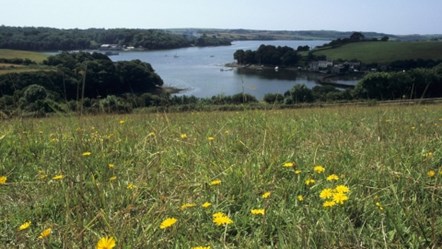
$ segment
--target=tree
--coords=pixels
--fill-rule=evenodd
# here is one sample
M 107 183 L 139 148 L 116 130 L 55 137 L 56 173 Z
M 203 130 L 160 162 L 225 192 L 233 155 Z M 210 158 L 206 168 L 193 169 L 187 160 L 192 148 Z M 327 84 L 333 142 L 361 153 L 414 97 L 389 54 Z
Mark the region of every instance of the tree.
M 350 37 L 350 41 L 354 42 L 361 41 L 365 39 L 365 37 L 362 33 L 358 32 L 353 32 L 351 36 Z

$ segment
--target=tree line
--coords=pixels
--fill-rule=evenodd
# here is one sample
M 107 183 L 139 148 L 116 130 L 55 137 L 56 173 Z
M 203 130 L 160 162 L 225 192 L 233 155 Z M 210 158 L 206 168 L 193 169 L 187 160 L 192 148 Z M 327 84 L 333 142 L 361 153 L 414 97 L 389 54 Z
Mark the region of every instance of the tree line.
M 153 50 L 154 49 L 168 49 L 195 46 L 230 45 L 230 40 L 225 39 L 221 39 L 215 36 L 205 37 L 196 37 L 177 34 L 163 30 L 153 29 L 88 29 L 84 30 L 80 29 L 62 29 L 39 27 L 16 27 L 0 26 L 0 48 L 39 51 L 52 51 L 61 50 L 65 51 L 74 50 L 97 49 L 103 44 L 115 44 L 121 46 L 131 46 L 137 48 Z
M 300 57 L 296 50 L 287 46 L 280 46 L 266 45 L 262 44 L 256 51 L 248 50 L 245 51 L 241 49 L 234 52 L 234 58 L 238 64 L 257 64 L 261 65 L 284 66 L 293 66 L 298 64 Z M 300 46 L 298 49 L 301 51 L 308 51 L 310 47 L 306 46 Z
M 114 62 L 106 55 L 99 53 L 88 53 L 84 52 L 74 53 L 63 52 L 63 53 L 48 57 L 43 64 L 39 71 L 34 72 L 12 73 L 0 75 L 0 107 L 4 110 L 14 110 L 18 108 L 27 111 L 37 111 L 48 112 L 57 110 L 62 108 L 58 107 L 53 110 L 58 103 L 77 102 L 86 98 L 93 99 L 107 98 L 109 96 L 119 96 L 127 93 L 138 95 L 148 92 L 154 92 L 163 85 L 162 79 L 154 70 L 150 64 L 138 60 Z

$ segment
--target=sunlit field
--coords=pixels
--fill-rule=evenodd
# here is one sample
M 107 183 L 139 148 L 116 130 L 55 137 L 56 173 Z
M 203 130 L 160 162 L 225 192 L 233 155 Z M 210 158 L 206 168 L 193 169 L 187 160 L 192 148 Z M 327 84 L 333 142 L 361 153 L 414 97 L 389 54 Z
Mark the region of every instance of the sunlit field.
M 351 107 L 311 108 L 292 110 L 179 113 L 54 117 L 42 119 L 24 119 L 2 120 L 0 126 L 0 248 L 118 248 L 442 248 L 442 104 L 425 106 Z

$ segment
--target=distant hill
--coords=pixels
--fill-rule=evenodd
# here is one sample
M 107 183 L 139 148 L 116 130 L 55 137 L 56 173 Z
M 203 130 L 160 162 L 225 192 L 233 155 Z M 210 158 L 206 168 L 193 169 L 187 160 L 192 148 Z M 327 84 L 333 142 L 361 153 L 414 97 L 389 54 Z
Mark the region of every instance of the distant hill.
M 290 31 L 253 30 L 243 29 L 202 29 L 190 28 L 188 29 L 169 29 L 169 31 L 179 34 L 196 35 L 206 34 L 207 35 L 214 35 L 220 38 L 226 38 L 232 40 L 331 40 L 349 37 L 354 31 L 342 32 L 343 31 L 320 30 Z M 432 40 L 442 39 L 442 35 L 397 35 L 374 32 L 362 32 L 366 39 L 379 39 L 387 35 L 392 40 L 409 41 Z
M 314 55 L 320 56 L 322 55 L 326 56 L 328 60 L 335 60 L 339 59 L 348 60 L 357 60 L 366 63 L 378 63 L 385 64 L 401 60 L 416 60 L 420 59 L 425 60 L 442 60 L 442 42 L 430 41 L 404 42 L 395 41 L 385 42 L 372 42 L 358 42 L 350 43 L 334 48 L 330 48 L 320 49 L 313 51 Z

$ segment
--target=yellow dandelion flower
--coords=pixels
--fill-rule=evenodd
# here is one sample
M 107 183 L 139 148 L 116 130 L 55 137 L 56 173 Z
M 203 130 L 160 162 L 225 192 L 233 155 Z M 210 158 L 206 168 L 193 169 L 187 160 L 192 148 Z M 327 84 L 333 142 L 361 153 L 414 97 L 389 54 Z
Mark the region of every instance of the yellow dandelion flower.
M 335 206 L 337 204 L 333 201 L 326 201 L 323 203 L 323 207 L 326 208 Z
M 109 169 L 111 169 L 115 168 L 115 165 L 112 163 L 110 163 L 107 165 Z
M 42 239 L 47 237 L 52 233 L 52 229 L 50 228 L 46 228 L 48 229 L 43 230 L 40 234 L 38 238 L 38 239 Z
M 211 206 L 212 204 L 210 202 L 206 202 L 201 205 L 203 208 L 207 208 Z
M 197 205 L 193 203 L 186 203 L 184 204 L 179 208 L 182 210 L 183 210 L 194 207 Z
M 124 120 L 119 120 L 119 124 L 123 124 L 127 121 Z
M 335 192 L 342 193 L 347 193 L 349 192 L 349 188 L 347 186 L 343 185 L 339 185 L 335 187 Z
M 18 230 L 21 231 L 28 229 L 31 225 L 33 223 L 30 221 L 28 221 L 24 223 L 19 226 Z
M 314 169 L 314 172 L 319 174 L 325 172 L 325 168 L 323 166 L 319 165 L 315 166 L 314 165 L 313 171 Z
M 266 199 L 270 197 L 271 196 L 271 192 L 269 191 L 265 192 L 260 196 L 264 199 Z
M 128 183 L 127 188 L 127 189 L 131 190 L 136 188 L 136 185 L 132 184 L 133 183 Z
M 214 141 L 216 139 L 214 137 L 210 136 L 208 137 L 208 141 Z
M 433 152 L 428 152 L 421 154 L 424 156 L 422 157 L 431 158 L 433 157 Z
M 265 209 L 252 209 L 251 212 L 251 214 L 256 215 L 265 215 Z
M 283 165 L 283 167 L 290 168 L 294 167 L 295 165 L 295 163 L 291 162 L 285 162 Z
M 335 192 L 337 193 L 334 193 L 332 198 L 333 202 L 335 202 L 337 204 L 342 204 L 340 205 L 344 204 L 344 202 L 348 200 L 348 196 L 346 194 L 339 192 Z
M 7 180 L 7 176 L 0 176 L 0 184 L 6 184 Z
M 117 178 L 117 176 L 113 176 L 109 178 L 109 181 L 115 181 Z
M 209 185 L 213 185 L 212 186 L 216 185 L 220 185 L 221 184 L 221 180 L 217 179 L 216 179 L 212 181 L 211 181 Z
M 180 135 L 181 140 L 182 138 L 183 140 L 188 138 L 187 134 L 183 133 Z
M 302 171 L 300 170 L 295 170 L 294 173 L 298 175 L 302 173 Z
M 304 201 L 304 199 L 303 195 L 297 195 L 297 200 L 300 202 Z
M 54 180 L 62 180 L 64 177 L 64 175 L 60 174 L 61 175 L 56 175 L 53 177 L 51 178 Z
M 175 218 L 168 218 L 164 220 L 163 221 L 160 225 L 160 229 L 165 229 L 170 227 L 174 225 L 177 221 L 177 219 Z
M 433 170 L 429 170 L 427 173 L 427 176 L 430 177 L 434 177 L 436 174 L 437 173 Z
M 211 247 L 209 246 L 198 246 L 194 247 L 191 247 L 191 249 L 211 249 Z
M 381 203 L 380 202 L 376 202 L 375 204 L 380 211 L 383 211 L 384 209 Z
M 85 152 L 84 153 L 83 151 L 82 156 L 87 157 L 91 155 L 92 153 L 88 151 Z
M 232 220 L 226 215 L 223 213 L 219 212 L 214 214 L 213 215 L 213 222 L 217 225 L 219 226 L 231 224 L 233 223 L 233 220 Z
M 114 238 L 112 237 L 103 237 L 97 242 L 96 247 L 96 249 L 111 249 L 115 247 L 116 246 L 116 242 Z
M 332 174 L 328 176 L 327 176 L 326 180 L 329 181 L 335 181 L 339 180 L 339 178 L 336 174 Z
M 313 179 L 310 178 L 305 181 L 305 185 L 309 186 L 315 184 L 316 181 Z
M 329 188 L 324 188 L 326 189 L 323 189 L 320 193 L 319 197 L 322 199 L 328 199 L 333 197 L 334 190 L 333 192 L 333 190 Z

